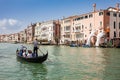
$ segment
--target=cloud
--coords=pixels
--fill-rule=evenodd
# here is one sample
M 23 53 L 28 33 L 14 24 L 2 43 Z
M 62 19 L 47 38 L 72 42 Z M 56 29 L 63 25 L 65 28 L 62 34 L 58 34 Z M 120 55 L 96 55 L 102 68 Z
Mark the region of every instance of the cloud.
M 8 19 L 2 19 L 4 20 L 0 20 L 0 27 L 2 27 L 6 26 L 7 20 Z
M 14 19 L 2 19 L 4 20 L 0 20 L 0 27 L 11 26 L 13 26 L 19 23 L 19 21 Z
M 19 30 L 21 27 L 21 21 L 14 19 L 10 18 L 12 19 L 1 19 L 0 22 L 0 33 L 13 33 L 13 30 L 15 32 Z
M 11 25 L 12 26 L 17 24 L 19 22 L 17 20 L 13 19 L 9 19 L 8 21 L 9 25 Z

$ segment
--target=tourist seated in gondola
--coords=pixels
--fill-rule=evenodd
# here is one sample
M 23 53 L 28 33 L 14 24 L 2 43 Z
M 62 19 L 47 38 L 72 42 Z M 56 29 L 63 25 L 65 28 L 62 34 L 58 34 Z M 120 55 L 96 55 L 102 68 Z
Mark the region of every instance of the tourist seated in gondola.
M 19 50 L 17 48 L 16 53 L 19 54 Z
M 25 46 L 21 45 L 20 51 L 19 54 L 21 56 L 23 56 L 23 51 L 27 49 Z
M 23 57 L 27 57 L 26 50 L 24 50 L 23 53 Z
M 21 49 L 19 52 L 20 57 L 21 56 L 23 56 L 23 51 Z
M 23 54 L 23 51 L 27 49 L 27 47 L 23 45 L 22 44 L 20 49 L 22 52 Z
M 33 51 L 29 50 L 28 51 L 27 57 L 30 58 L 32 58 L 33 57 L 32 52 Z
M 16 54 L 19 55 L 20 55 L 20 51 L 17 47 Z

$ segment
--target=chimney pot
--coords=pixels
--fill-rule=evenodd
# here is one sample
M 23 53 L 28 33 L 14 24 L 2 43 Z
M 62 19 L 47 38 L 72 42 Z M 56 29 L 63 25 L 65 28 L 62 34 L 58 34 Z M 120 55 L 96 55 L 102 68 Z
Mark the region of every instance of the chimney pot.
M 116 6 L 117 11 L 119 11 L 119 3 L 117 3 Z
M 93 6 L 93 10 L 95 13 L 96 9 L 96 3 L 94 3 Z

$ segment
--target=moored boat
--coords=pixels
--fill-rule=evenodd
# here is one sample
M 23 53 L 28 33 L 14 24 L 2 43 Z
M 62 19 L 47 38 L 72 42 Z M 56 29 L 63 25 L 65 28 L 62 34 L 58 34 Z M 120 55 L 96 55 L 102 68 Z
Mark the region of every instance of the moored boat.
M 68 46 L 73 47 L 79 47 L 79 45 L 75 44 L 71 44 Z

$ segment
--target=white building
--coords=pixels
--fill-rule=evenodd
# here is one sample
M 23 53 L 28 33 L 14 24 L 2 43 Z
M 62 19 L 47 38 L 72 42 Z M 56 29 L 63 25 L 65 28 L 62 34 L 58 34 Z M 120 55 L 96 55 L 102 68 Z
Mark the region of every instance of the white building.
M 41 23 L 36 23 L 35 30 L 34 38 L 38 38 L 36 39 L 40 40 L 41 28 Z
M 41 32 L 40 37 L 40 39 L 43 40 L 50 42 L 53 42 L 54 44 L 54 34 L 53 36 L 54 28 L 54 21 L 52 20 L 50 21 L 42 22 L 41 24 L 40 31 L 41 29 L 40 34 Z
M 52 19 L 51 21 L 47 21 L 39 23 L 36 23 L 35 29 L 35 33 L 34 37 L 38 39 L 39 41 L 43 43 L 44 42 L 54 42 L 54 29 L 53 29 L 55 25 L 54 26 L 54 22 Z
M 110 27 L 110 39 L 116 38 L 120 38 L 120 8 L 118 11 L 117 8 L 110 7 L 108 8 L 109 14 L 109 23 L 108 27 Z

